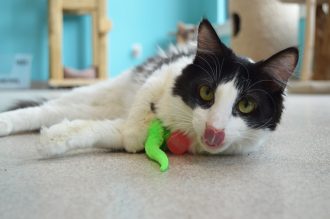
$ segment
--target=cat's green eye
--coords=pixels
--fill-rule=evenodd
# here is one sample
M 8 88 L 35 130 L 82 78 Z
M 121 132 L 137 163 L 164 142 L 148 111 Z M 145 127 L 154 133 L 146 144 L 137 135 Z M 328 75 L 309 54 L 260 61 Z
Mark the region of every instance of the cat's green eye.
M 214 99 L 214 93 L 212 89 L 208 86 L 207 85 L 203 85 L 199 87 L 199 92 L 200 98 L 204 101 L 210 102 L 211 101 Z
M 237 107 L 240 112 L 244 114 L 248 114 L 252 112 L 256 109 L 256 102 L 251 98 L 244 98 L 242 99 L 238 102 L 238 103 Z

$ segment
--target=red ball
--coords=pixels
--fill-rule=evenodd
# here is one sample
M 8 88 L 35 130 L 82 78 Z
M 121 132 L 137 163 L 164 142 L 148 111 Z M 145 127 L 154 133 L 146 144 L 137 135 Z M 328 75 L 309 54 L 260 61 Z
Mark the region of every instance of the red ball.
M 181 155 L 188 151 L 189 148 L 191 144 L 189 137 L 181 132 L 177 131 L 176 131 L 172 133 L 171 133 L 170 137 L 167 140 L 167 146 L 170 151 L 174 154 L 179 155 Z

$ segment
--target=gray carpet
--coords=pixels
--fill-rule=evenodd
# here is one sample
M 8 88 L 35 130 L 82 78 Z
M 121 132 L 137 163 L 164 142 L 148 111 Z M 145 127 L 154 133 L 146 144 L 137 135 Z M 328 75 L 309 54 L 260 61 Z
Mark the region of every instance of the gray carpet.
M 58 159 L 40 160 L 35 147 L 38 143 L 38 135 L 32 133 L 0 138 L 0 218 L 147 218 L 298 218 L 330 218 L 330 96 L 292 96 L 288 97 L 287 106 L 282 125 L 267 144 L 257 152 L 246 156 L 170 156 L 170 170 L 164 174 L 160 172 L 157 165 L 148 160 L 144 154 L 107 153 L 99 152 L 81 153 Z

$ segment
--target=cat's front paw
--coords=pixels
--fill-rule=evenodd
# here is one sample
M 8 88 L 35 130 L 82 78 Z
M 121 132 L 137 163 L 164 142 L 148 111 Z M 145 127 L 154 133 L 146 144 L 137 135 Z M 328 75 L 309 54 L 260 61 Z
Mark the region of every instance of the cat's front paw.
M 74 135 L 79 129 L 80 128 L 76 125 L 78 127 L 73 127 L 74 123 L 67 120 L 65 120 L 60 123 L 52 126 L 48 128 L 47 127 L 43 127 L 40 132 L 40 144 L 38 148 L 37 148 L 40 154 L 46 157 L 49 157 L 58 156 L 70 150 L 70 146 L 69 142 Z
M 40 134 L 40 143 L 37 148 L 39 153 L 44 157 L 51 157 L 58 156 L 63 154 L 68 150 L 67 139 L 66 137 L 57 133 L 52 130 L 52 128 L 42 128 Z
M 71 121 L 65 120 L 58 124 L 54 125 L 49 128 L 45 128 L 45 127 L 41 129 L 40 138 L 40 145 L 38 149 L 39 153 L 46 157 L 50 157 L 57 156 L 61 155 L 71 150 L 78 148 L 85 148 L 89 147 L 93 145 L 95 141 L 94 137 L 91 132 L 88 128 L 90 124 L 86 121 L 79 120 Z
M 6 136 L 10 134 L 11 134 L 13 127 L 11 121 L 10 121 L 6 119 L 0 118 L 0 137 Z
M 135 127 L 132 127 L 125 129 L 123 133 L 123 139 L 125 150 L 128 152 L 135 153 L 143 150 L 144 148 L 144 143 L 146 139 L 146 131 L 142 128 Z

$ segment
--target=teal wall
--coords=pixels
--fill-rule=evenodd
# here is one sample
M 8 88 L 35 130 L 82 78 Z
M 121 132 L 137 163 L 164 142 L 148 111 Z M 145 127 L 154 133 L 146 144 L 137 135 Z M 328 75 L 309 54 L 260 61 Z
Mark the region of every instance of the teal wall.
M 140 63 L 148 57 L 156 53 L 157 44 L 164 47 L 170 42 L 175 39 L 169 36 L 169 32 L 174 32 L 178 21 L 190 23 L 197 23 L 203 17 L 207 17 L 213 22 L 221 22 L 224 11 L 219 11 L 226 0 L 121 0 L 108 0 L 108 17 L 113 21 L 113 28 L 109 35 L 109 71 L 112 76 L 118 75 L 122 70 Z M 0 55 L 5 55 L 10 56 L 16 53 L 28 53 L 33 55 L 32 80 L 48 80 L 48 37 L 47 0 L 9 0 L 1 2 L 0 13 Z M 64 65 L 77 68 L 84 68 L 92 65 L 91 33 L 90 26 L 91 20 L 89 16 L 79 16 L 65 15 L 64 20 L 63 61 Z M 140 43 L 143 48 L 143 55 L 135 60 L 131 55 L 131 48 L 133 43 Z
M 298 66 L 295 72 L 295 76 L 298 78 L 300 77 L 300 73 L 302 68 L 302 64 L 304 52 L 305 34 L 304 35 L 305 29 L 306 19 L 305 17 L 301 17 L 299 20 L 298 37 L 298 41 L 299 57 Z
M 113 30 L 110 35 L 110 60 L 109 65 L 112 75 L 116 75 L 121 71 L 129 66 L 133 66 L 139 63 L 156 52 L 157 45 L 164 47 L 175 39 L 169 35 L 169 33 L 175 31 L 178 20 L 189 23 L 197 23 L 203 17 L 204 13 L 200 8 L 204 1 L 202 0 L 160 0 L 156 1 L 152 0 L 126 0 L 124 5 L 121 0 L 116 3 L 116 1 L 110 1 L 108 6 L 109 16 L 113 23 Z M 143 49 L 143 55 L 138 59 L 134 59 L 131 55 L 131 48 L 133 43 L 138 43 L 142 45 Z
M 33 79 L 43 80 L 47 79 L 48 71 L 48 61 L 47 38 L 48 36 L 46 22 L 47 24 L 47 0 L 11 0 L 7 1 L 2 1 L 0 9 L 0 56 L 12 56 L 16 53 L 28 53 L 33 55 L 34 62 L 33 63 Z M 9 63 L 1 63 L 4 61 L 0 59 L 0 67 Z M 6 68 L 5 70 L 9 71 L 11 69 Z

